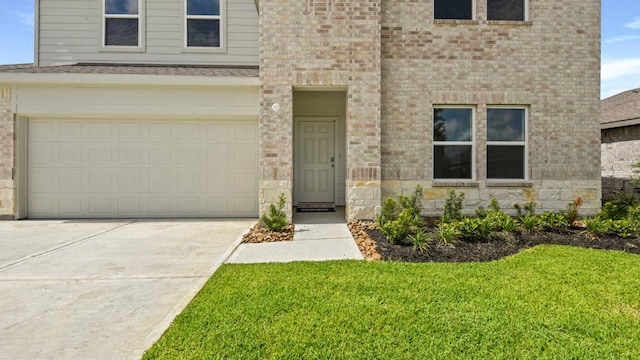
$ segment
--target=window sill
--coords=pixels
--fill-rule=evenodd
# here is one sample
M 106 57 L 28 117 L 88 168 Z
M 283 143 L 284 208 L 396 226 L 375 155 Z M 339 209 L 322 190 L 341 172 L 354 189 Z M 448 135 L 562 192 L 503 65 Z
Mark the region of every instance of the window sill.
M 525 21 L 505 20 L 488 20 L 487 19 L 486 24 L 491 25 L 502 25 L 523 26 L 532 26 L 533 22 L 531 21 Z
M 509 181 L 495 181 L 487 180 L 486 184 L 484 185 L 487 187 L 512 187 L 525 188 L 529 188 L 533 187 L 533 183 L 528 181 L 519 180 Z
M 227 51 L 225 47 L 183 47 L 182 52 L 185 53 L 226 53 L 226 50 Z
M 433 184 L 432 182 L 432 187 L 479 187 L 479 182 L 470 180 L 434 180 Z
M 473 20 L 453 19 L 434 19 L 434 24 L 451 25 L 479 25 L 479 21 L 477 20 Z
M 140 46 L 104 46 L 104 44 L 100 50 L 100 52 L 136 52 L 140 53 L 145 52 L 145 51 L 144 47 Z

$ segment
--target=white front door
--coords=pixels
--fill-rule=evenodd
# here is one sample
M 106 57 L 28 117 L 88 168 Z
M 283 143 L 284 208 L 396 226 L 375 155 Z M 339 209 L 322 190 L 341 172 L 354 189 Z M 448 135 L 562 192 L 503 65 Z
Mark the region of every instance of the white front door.
M 336 200 L 334 196 L 335 166 L 334 143 L 334 130 L 335 122 L 332 120 L 327 121 L 317 120 L 300 120 L 298 123 L 298 137 L 296 153 L 297 157 L 297 169 L 298 203 L 328 202 L 332 203 Z

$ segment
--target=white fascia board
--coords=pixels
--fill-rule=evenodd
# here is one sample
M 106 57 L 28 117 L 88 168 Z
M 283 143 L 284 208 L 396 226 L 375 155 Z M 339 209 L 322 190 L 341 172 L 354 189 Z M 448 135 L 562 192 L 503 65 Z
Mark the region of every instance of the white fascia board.
M 90 85 L 105 86 L 173 86 L 196 87 L 258 87 L 260 82 L 258 77 L 226 77 L 204 76 L 160 75 L 114 74 L 59 73 L 0 73 L 0 85 L 4 84 L 9 86 L 24 85 L 37 85 L 41 86 L 46 85 L 73 85 L 86 86 Z

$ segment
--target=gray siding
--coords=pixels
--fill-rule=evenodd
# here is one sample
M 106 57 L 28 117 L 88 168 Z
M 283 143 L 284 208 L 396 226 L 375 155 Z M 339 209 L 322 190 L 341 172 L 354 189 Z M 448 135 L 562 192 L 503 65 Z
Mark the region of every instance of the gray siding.
M 226 0 L 226 52 L 201 52 L 185 51 L 183 47 L 183 0 L 145 0 L 143 49 L 139 51 L 125 51 L 103 50 L 102 45 L 102 12 L 101 0 L 40 0 L 39 19 L 39 66 L 46 66 L 79 63 L 131 63 L 154 64 L 231 65 L 258 65 L 258 14 L 253 0 Z

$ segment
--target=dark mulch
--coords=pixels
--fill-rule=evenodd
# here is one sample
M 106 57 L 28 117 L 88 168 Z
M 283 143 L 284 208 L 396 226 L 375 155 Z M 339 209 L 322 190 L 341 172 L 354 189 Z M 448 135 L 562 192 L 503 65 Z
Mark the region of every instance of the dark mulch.
M 561 232 L 521 232 L 490 239 L 480 242 L 459 241 L 452 244 L 439 244 L 437 240 L 432 240 L 426 254 L 414 249 L 413 245 L 408 243 L 396 245 L 390 244 L 384 235 L 378 229 L 370 228 L 365 230 L 377 245 L 377 251 L 384 260 L 404 262 L 486 262 L 495 260 L 518 253 L 522 250 L 538 245 L 546 244 L 565 245 L 587 248 L 625 251 L 629 253 L 640 254 L 640 238 L 626 239 L 608 236 L 595 237 L 578 230 L 568 230 Z

